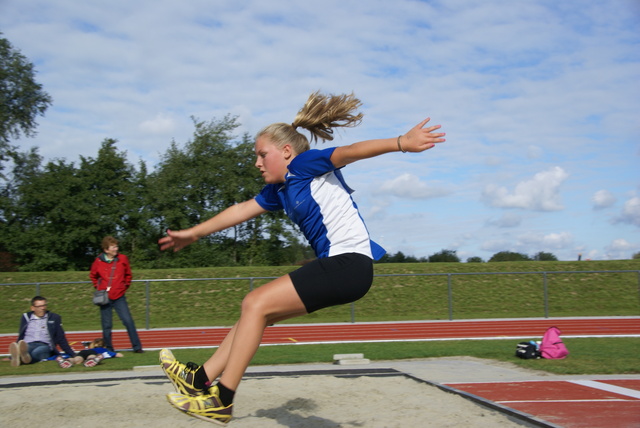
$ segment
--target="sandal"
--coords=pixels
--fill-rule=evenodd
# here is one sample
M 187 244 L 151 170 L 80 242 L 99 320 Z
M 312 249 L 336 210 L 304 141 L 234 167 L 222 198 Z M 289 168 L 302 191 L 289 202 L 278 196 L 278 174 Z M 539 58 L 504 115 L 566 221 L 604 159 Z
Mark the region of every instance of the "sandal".
M 100 363 L 103 358 L 102 354 L 97 356 L 92 358 L 88 358 L 84 363 L 84 366 L 87 367 L 94 367 Z
M 61 357 L 57 357 L 56 360 L 61 368 L 66 369 L 72 367 L 73 364 L 68 360 L 66 360 Z

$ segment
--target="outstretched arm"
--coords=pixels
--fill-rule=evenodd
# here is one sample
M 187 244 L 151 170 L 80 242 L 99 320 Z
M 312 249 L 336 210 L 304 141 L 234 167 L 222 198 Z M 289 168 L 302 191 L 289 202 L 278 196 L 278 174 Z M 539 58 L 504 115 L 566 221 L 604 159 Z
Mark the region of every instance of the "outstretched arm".
M 228 208 L 211 218 L 198 225 L 188 229 L 177 231 L 167 230 L 167 236 L 162 238 L 158 241 L 161 250 L 165 250 L 169 248 L 173 248 L 174 252 L 181 249 L 203 237 L 236 225 L 256 217 L 266 211 L 253 199 L 234 205 Z
M 400 137 L 385 139 L 378 139 L 359 142 L 346 146 L 337 147 L 330 158 L 335 167 L 341 167 L 359 160 L 374 157 L 383 154 L 396 151 L 413 152 L 421 152 L 434 147 L 436 143 L 444 142 L 445 133 L 439 133 L 433 132 L 441 128 L 440 124 L 424 128 L 431 118 L 427 118 Z

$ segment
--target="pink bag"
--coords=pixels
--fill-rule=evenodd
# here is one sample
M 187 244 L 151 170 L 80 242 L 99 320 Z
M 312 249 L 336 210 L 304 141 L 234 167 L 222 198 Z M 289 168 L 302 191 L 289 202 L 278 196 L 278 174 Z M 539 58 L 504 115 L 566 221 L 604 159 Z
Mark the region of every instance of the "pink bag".
M 540 346 L 540 351 L 543 358 L 550 359 L 563 359 L 570 353 L 560 338 L 561 331 L 556 326 L 548 328 L 543 337 Z

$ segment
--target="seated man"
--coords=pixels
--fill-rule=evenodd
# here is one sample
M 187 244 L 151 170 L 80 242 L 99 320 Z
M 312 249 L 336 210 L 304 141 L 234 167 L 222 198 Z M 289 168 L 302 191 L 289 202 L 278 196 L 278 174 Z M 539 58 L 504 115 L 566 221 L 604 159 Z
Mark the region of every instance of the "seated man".
M 31 312 L 24 313 L 21 319 L 18 341 L 11 344 L 9 350 L 11 357 L 11 365 L 17 367 L 22 363 L 27 364 L 49 359 L 51 356 L 58 355 L 57 344 L 70 357 L 75 357 L 75 353 L 68 343 L 62 325 L 61 316 L 47 310 L 47 301 L 44 297 L 36 296 L 31 301 Z M 71 366 L 70 362 L 59 357 L 57 359 L 60 365 L 65 368 Z

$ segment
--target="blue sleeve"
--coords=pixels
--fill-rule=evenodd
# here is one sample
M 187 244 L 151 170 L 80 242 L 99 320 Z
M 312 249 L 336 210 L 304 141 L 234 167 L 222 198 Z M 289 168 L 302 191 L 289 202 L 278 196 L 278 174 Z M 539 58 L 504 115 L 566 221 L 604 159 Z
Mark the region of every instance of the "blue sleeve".
M 319 176 L 337 169 L 331 161 L 331 157 L 336 147 L 319 150 L 315 149 L 306 151 L 296 156 L 291 162 L 288 167 L 290 173 L 298 177 L 314 177 Z
M 112 351 L 110 351 L 106 348 L 102 347 L 96 347 L 98 348 L 93 348 L 93 350 L 91 350 L 97 354 L 101 354 L 106 358 L 113 358 L 115 357 L 117 353 Z
M 278 195 L 278 189 L 283 185 L 279 184 L 267 184 L 262 190 L 255 198 L 256 202 L 264 209 L 270 211 L 274 211 L 284 209 L 280 199 Z
M 289 174 L 301 178 L 315 177 L 336 170 L 330 159 L 335 147 L 319 150 L 308 150 L 296 156 L 288 166 Z M 279 195 L 279 191 L 284 184 L 267 184 L 255 198 L 256 202 L 265 210 L 272 211 L 283 209 L 284 207 Z

